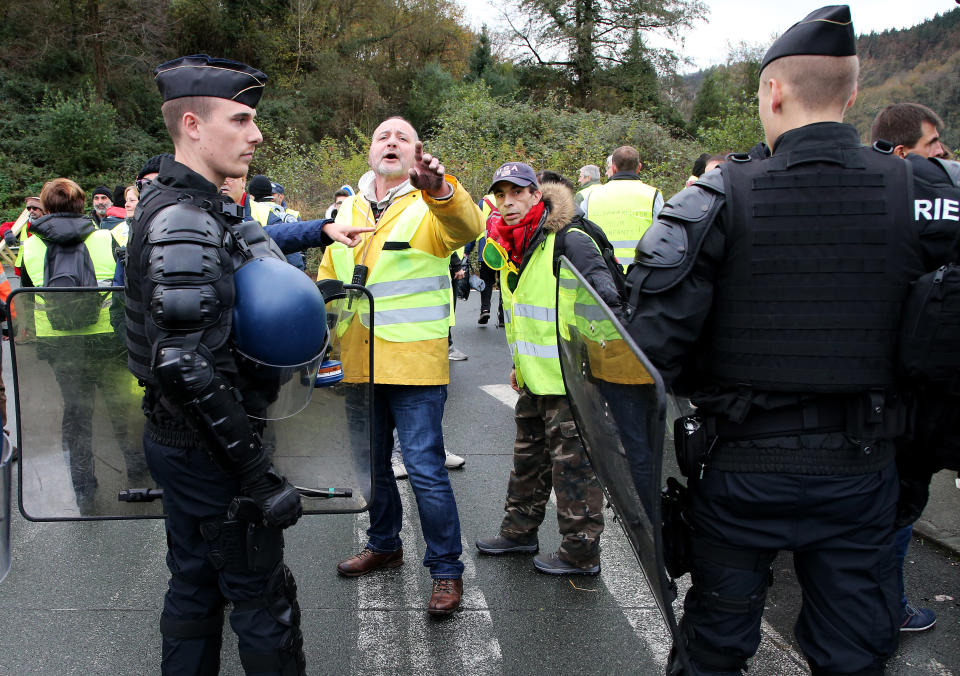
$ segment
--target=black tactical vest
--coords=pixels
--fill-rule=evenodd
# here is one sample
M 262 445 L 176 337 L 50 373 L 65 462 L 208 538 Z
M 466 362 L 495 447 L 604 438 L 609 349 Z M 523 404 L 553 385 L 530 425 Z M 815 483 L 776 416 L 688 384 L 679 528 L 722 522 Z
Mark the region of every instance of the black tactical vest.
M 146 384 L 154 384 L 152 369 L 152 348 L 160 331 L 150 317 L 150 298 L 143 298 L 143 278 L 148 272 L 150 263 L 143 254 L 149 253 L 148 226 L 160 211 L 176 204 L 190 203 L 205 209 L 223 228 L 223 242 L 227 248 L 223 251 L 221 264 L 228 273 L 223 275 L 217 285 L 219 294 L 230 306 L 233 292 L 232 277 L 233 264 L 231 259 L 232 239 L 227 235 L 230 226 L 240 222 L 242 210 L 226 198 L 206 192 L 188 190 L 181 187 L 171 187 L 155 181 L 144 193 L 137 208 L 129 237 L 125 276 L 125 286 L 128 365 L 132 373 Z M 204 331 L 202 343 L 212 348 L 223 345 L 229 337 L 232 317 L 226 316 L 225 321 Z
M 727 162 L 722 168 L 726 190 L 726 257 L 714 282 L 715 300 L 703 351 L 698 357 L 698 368 L 720 386 L 784 392 L 860 392 L 894 385 L 900 311 L 910 283 L 920 272 L 919 246 L 910 210 L 911 186 L 907 163 L 870 148 L 820 141 L 760 160 Z

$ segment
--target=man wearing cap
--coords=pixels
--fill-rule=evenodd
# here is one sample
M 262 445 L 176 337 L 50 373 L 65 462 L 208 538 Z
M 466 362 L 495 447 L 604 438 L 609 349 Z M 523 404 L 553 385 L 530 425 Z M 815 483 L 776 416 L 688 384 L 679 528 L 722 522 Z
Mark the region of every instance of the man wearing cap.
M 286 208 L 285 197 L 285 189 L 280 183 L 272 182 L 272 198 L 275 203 L 285 208 Z
M 97 228 L 101 226 L 101 222 L 107 214 L 107 210 L 113 205 L 113 194 L 111 190 L 105 186 L 96 186 L 92 194 L 92 210 L 90 216 Z
M 275 471 L 261 441 L 263 425 L 247 416 L 264 417 L 263 407 L 272 390 L 239 365 L 231 338 L 235 291 L 234 270 L 246 250 L 261 258 L 281 257 L 275 245 L 258 230 L 241 229 L 242 209 L 218 191 L 226 176 L 244 175 L 262 136 L 253 120 L 267 78 L 261 71 L 231 60 L 195 55 L 168 61 L 155 70 L 164 120 L 174 144 L 175 157 L 161 159 L 158 175 L 141 197 L 131 226 L 126 269 L 126 310 L 128 365 L 145 387 L 145 452 L 151 473 L 164 491 L 170 579 L 160 623 L 163 645 L 163 674 L 218 673 L 224 605 L 232 603 L 230 623 L 237 635 L 241 663 L 248 674 L 305 674 L 299 611 L 292 575 L 283 563 L 282 530 L 296 522 L 302 511 L 297 489 Z M 252 502 L 258 515 L 227 519 L 227 508 L 238 495 Z M 354 229 L 327 226 L 329 236 L 353 245 L 359 233 Z
M 739 154 L 671 199 L 638 244 L 637 262 L 630 274 L 629 331 L 675 393 L 690 398 L 698 413 L 683 429 L 706 429 L 701 441 L 689 436 L 689 454 L 697 470 L 688 469 L 691 587 L 685 598 L 680 638 L 697 674 L 739 674 L 758 647 L 770 568 L 779 549 L 791 550 L 803 595 L 795 633 L 813 674 L 881 674 L 896 645 L 901 618 L 892 535 L 898 491 L 893 439 L 904 431 L 905 412 L 896 378 L 897 341 L 902 305 L 910 283 L 922 273 L 921 253 L 912 221 L 907 168 L 897 156 L 860 145 L 858 131 L 841 120 L 856 96 L 858 69 L 852 20 L 847 5 L 817 9 L 775 41 L 762 60 L 758 94 L 759 114 L 772 155 L 764 159 Z
M 374 410 L 373 451 L 376 482 L 365 549 L 338 565 L 338 574 L 354 578 L 381 569 L 402 566 L 402 505 L 391 463 L 394 428 L 398 433 L 404 461 L 416 499 L 426 550 L 423 561 L 434 581 L 427 613 L 444 617 L 458 610 L 463 592 L 460 525 L 456 504 L 446 468 L 441 424 L 449 379 L 448 332 L 452 322 L 452 292 L 448 261 L 453 252 L 478 236 L 483 228 L 481 213 L 467 192 L 434 156 L 424 152 L 414 127 L 402 118 L 392 116 L 374 130 L 368 155 L 370 170 L 360 178 L 357 194 L 347 198 L 337 213 L 337 224 L 374 225 L 377 230 L 352 251 L 336 243 L 326 249 L 317 278 L 365 284 L 374 296 Z M 341 338 L 343 367 L 346 382 L 363 382 L 369 378 L 369 330 L 363 319 L 370 313 L 357 310 Z
M 249 181 L 247 203 L 251 217 L 260 223 L 264 228 L 280 223 L 291 223 L 302 222 L 299 212 L 280 205 L 273 200 L 273 184 L 265 175 L 256 175 Z M 284 251 L 288 262 L 301 270 L 305 270 L 306 265 L 304 256 L 299 249 L 292 252 Z M 272 237 L 276 238 L 275 234 L 268 230 Z
M 556 288 L 555 263 L 563 254 L 581 271 L 611 307 L 619 307 L 618 292 L 598 247 L 583 229 L 583 217 L 577 213 L 571 190 L 558 182 L 539 185 L 532 167 L 520 162 L 508 162 L 497 169 L 488 192 L 493 193 L 497 208 L 488 221 L 488 247 L 499 246 L 500 260 L 488 253 L 482 258 L 499 269 L 506 335 L 515 364 L 509 375 L 510 385 L 520 394 L 515 407 L 516 438 L 513 451 L 514 467 L 509 477 L 504 517 L 497 536 L 477 540 L 475 544 L 482 554 L 535 553 L 539 550 L 537 533 L 552 489 L 556 495 L 558 524 L 562 539 L 558 552 L 534 556 L 533 564 L 539 572 L 556 575 L 597 575 L 600 571 L 600 536 L 603 530 L 603 494 L 577 432 L 560 369 L 556 335 Z

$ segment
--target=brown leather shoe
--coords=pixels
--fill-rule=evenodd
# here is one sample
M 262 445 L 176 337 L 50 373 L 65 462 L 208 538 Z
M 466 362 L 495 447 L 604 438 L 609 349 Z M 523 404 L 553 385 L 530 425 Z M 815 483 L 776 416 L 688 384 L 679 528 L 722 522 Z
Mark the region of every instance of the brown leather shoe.
M 360 553 L 345 560 L 338 564 L 337 571 L 340 575 L 348 577 L 358 577 L 380 569 L 397 567 L 403 565 L 403 550 L 399 549 L 393 552 L 385 553 L 378 553 L 368 548 L 364 548 Z
M 432 592 L 428 608 L 428 613 L 433 616 L 447 616 L 459 610 L 463 591 L 462 577 L 455 579 L 434 579 Z

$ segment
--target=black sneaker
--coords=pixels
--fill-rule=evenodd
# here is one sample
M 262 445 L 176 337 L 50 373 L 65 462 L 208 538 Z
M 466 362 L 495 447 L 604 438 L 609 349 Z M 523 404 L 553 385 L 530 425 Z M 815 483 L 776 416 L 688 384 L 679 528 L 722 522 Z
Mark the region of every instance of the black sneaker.
M 498 535 L 490 538 L 477 539 L 475 542 L 476 547 L 481 553 L 489 555 L 497 555 L 511 553 L 537 553 L 539 549 L 537 538 L 528 543 L 524 543 L 513 540 L 502 535 Z
M 486 325 L 490 318 L 490 310 L 482 310 L 479 317 L 478 324 L 482 325 Z
M 548 555 L 536 555 L 533 560 L 536 570 L 542 573 L 553 575 L 585 575 L 594 576 L 600 573 L 600 564 L 588 567 L 580 567 L 561 559 L 557 553 L 553 553 Z

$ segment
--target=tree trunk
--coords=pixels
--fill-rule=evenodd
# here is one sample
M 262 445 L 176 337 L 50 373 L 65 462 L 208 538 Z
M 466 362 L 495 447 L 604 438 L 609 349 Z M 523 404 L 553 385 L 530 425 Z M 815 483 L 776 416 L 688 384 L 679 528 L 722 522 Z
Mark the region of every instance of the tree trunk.
M 94 86 L 98 100 L 102 101 L 104 96 L 106 77 L 106 69 L 103 51 L 103 28 L 100 16 L 100 0 L 87 0 L 87 24 L 88 34 L 87 39 L 90 44 L 94 62 Z

